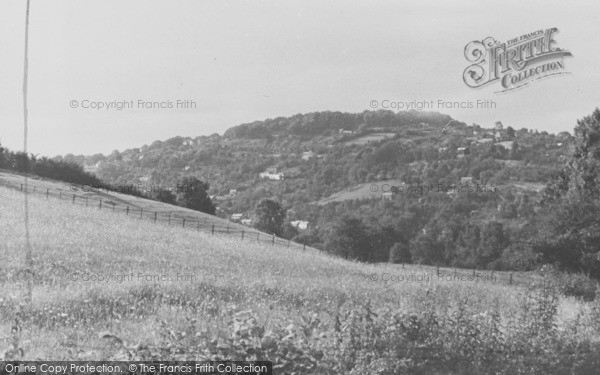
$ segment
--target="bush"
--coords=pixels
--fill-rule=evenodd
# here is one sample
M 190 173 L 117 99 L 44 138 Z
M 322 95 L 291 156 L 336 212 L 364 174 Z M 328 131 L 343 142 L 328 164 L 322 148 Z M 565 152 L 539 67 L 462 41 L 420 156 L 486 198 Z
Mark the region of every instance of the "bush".
M 389 251 L 389 263 L 411 263 L 412 259 L 408 244 L 404 243 L 395 243 Z

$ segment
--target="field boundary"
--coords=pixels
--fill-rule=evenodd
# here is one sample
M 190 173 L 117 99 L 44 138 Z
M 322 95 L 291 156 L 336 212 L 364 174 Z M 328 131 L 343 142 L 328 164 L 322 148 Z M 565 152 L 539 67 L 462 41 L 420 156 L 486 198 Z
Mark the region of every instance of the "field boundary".
M 127 216 L 155 223 L 183 228 L 199 232 L 209 233 L 213 235 L 218 234 L 223 234 L 232 238 L 237 238 L 251 242 L 268 243 L 288 247 L 294 246 L 306 251 L 306 244 L 302 244 L 286 239 L 248 228 L 248 230 L 241 230 L 233 226 L 222 225 L 211 223 L 207 220 L 191 220 L 176 214 L 166 214 L 156 211 L 146 210 L 130 205 L 117 204 L 109 200 L 105 200 L 99 198 L 84 196 L 75 193 L 51 192 L 49 188 L 45 189 L 40 189 L 27 187 L 23 184 L 17 185 L 10 183 L 4 183 L 1 185 L 10 189 L 18 191 L 24 194 L 35 194 L 41 196 L 56 198 L 62 202 L 69 202 L 74 205 L 83 206 L 100 210 L 107 210 L 113 213 L 123 213 Z

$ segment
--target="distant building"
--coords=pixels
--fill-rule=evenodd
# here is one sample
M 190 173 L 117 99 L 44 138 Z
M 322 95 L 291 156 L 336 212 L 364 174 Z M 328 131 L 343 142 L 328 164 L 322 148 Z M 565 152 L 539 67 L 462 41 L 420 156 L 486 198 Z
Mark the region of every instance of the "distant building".
M 392 200 L 393 198 L 393 193 L 391 192 L 386 192 L 382 193 L 382 199 L 385 200 Z
M 140 181 L 145 183 L 150 181 L 152 177 L 148 175 L 144 176 L 139 178 Z
M 232 197 L 236 196 L 238 192 L 237 191 L 236 189 L 231 189 L 229 193 L 229 196 Z
M 98 169 L 100 166 L 101 162 L 97 162 L 97 163 L 90 166 L 84 166 L 84 171 L 87 172 L 92 173 L 96 173 Z
M 339 134 L 354 134 L 355 132 L 350 130 L 346 130 L 341 128 L 339 130 Z
M 438 150 L 439 153 L 442 153 L 447 151 L 448 149 L 448 147 L 440 147 Z
M 295 227 L 300 230 L 304 230 L 308 229 L 309 222 L 307 221 L 295 220 L 297 221 L 291 221 L 291 225 L 294 227 Z
M 503 129 L 503 125 L 500 121 L 496 121 L 498 122 L 495 122 L 495 128 L 499 130 L 502 130 Z
M 303 153 L 302 151 L 301 159 L 304 160 L 308 160 L 316 156 L 314 152 L 312 151 L 304 151 Z
M 278 171 L 276 167 L 271 167 L 264 170 L 266 171 L 259 174 L 260 178 L 264 178 L 272 180 L 283 180 L 284 176 L 283 173 L 279 172 Z
M 473 177 L 462 177 L 460 180 L 461 184 L 464 185 L 472 185 L 473 183 Z
M 250 219 L 241 219 L 241 223 L 244 225 L 249 225 L 247 226 L 251 225 L 251 221 L 253 220 Z
M 236 213 L 231 215 L 231 221 L 238 222 L 243 218 L 243 213 Z

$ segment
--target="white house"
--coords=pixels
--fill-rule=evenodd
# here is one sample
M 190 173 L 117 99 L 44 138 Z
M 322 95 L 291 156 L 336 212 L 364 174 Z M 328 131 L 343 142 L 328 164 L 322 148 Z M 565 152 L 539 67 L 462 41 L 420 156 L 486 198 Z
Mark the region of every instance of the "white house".
M 350 130 L 346 130 L 341 128 L 339 130 L 339 134 L 354 134 L 355 132 Z
M 297 229 L 304 230 L 308 229 L 309 222 L 307 221 L 295 220 L 297 221 L 291 221 L 291 225 L 297 228 Z
M 243 213 L 236 213 L 231 215 L 231 221 L 232 221 L 236 222 L 241 221 L 242 217 L 243 217 Z
M 385 200 L 392 200 L 393 198 L 393 193 L 391 192 L 386 192 L 382 193 L 382 199 Z
M 253 220 L 250 219 L 242 219 L 241 222 L 243 225 L 249 225 L 247 226 L 251 225 L 251 221 Z
M 93 173 L 97 172 L 98 169 L 101 163 L 102 162 L 97 162 L 96 164 L 89 166 L 84 166 L 84 171 L 87 172 Z
M 231 189 L 229 193 L 229 196 L 232 197 L 237 196 L 237 189 Z
M 304 160 L 308 160 L 316 156 L 314 152 L 312 151 L 304 151 L 303 153 L 302 151 L 301 159 Z
M 272 180 L 283 180 L 284 176 L 282 172 L 278 172 L 276 167 L 269 167 L 271 168 L 267 168 L 265 172 L 260 173 L 259 176 L 261 178 L 266 178 Z

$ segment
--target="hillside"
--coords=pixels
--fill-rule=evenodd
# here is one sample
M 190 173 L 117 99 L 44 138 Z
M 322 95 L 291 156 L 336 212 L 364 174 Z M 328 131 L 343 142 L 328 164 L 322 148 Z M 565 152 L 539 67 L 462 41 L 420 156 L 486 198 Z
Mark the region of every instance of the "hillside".
M 358 258 L 371 261 L 388 261 L 388 250 L 396 243 L 411 242 L 412 261 L 428 264 L 501 269 L 532 269 L 535 262 L 532 254 L 516 247 L 529 233 L 543 188 L 561 169 L 572 147 L 573 137 L 567 132 L 555 135 L 523 128 L 514 129 L 499 122 L 488 126 L 468 125 L 443 114 L 428 112 L 366 111 L 362 113 L 320 112 L 254 122 L 233 127 L 223 134 L 191 138 L 178 137 L 129 150 L 115 151 L 109 155 L 65 156 L 57 160 L 79 163 L 102 180 L 115 185 L 174 186 L 186 176 L 196 176 L 210 185 L 210 196 L 217 206 L 217 217 L 251 224 L 255 205 L 263 198 L 271 198 L 281 202 L 286 211 L 287 226 L 281 236 L 335 253 L 331 235 L 339 219 L 345 216 L 358 216 L 372 233 L 371 237 L 388 238 L 372 245 L 373 249 Z M 487 231 L 497 237 L 500 247 L 490 250 L 493 256 L 482 258 L 477 252 L 482 240 L 479 234 Z M 446 249 L 445 254 L 425 255 L 417 245 L 429 230 L 435 238 L 430 239 Z M 383 194 L 383 188 L 376 193 L 369 190 L 372 184 L 382 187 L 390 181 L 396 186 L 410 186 L 416 193 Z M 441 233 L 452 232 L 452 246 L 448 248 Z M 304 222 L 308 229 L 294 228 L 291 223 Z
M 381 267 L 342 260 L 307 247 L 306 251 L 188 230 L 175 226 L 159 225 L 32 194 L 29 198 L 29 215 L 33 256 L 33 303 L 29 309 L 18 310 L 26 289 L 24 266 L 22 192 L 0 187 L 0 231 L 3 235 L 2 272 L 0 279 L 0 336 L 9 347 L 4 355 L 11 359 L 12 347 L 23 349 L 24 359 L 43 358 L 48 360 L 123 359 L 137 360 L 153 358 L 197 360 L 223 358 L 271 360 L 280 374 L 373 373 L 372 362 L 359 359 L 366 351 L 382 366 L 413 371 L 483 366 L 487 369 L 549 368 L 545 357 L 524 355 L 533 350 L 560 356 L 562 365 L 571 367 L 575 373 L 587 373 L 598 353 L 595 309 L 589 303 L 557 295 L 557 305 L 546 310 L 558 326 L 549 330 L 536 324 L 543 321 L 524 306 L 527 300 L 541 301 L 547 291 L 530 287 L 543 276 L 530 274 L 484 273 L 441 268 L 437 277 L 435 268 L 400 265 Z M 471 361 L 491 348 L 512 362 L 490 360 L 480 363 Z M 477 326 L 477 345 L 469 345 L 472 336 L 456 335 L 455 323 L 464 329 Z M 574 357 L 567 357 L 561 348 L 585 345 Z M 359 334 L 366 346 L 352 346 L 351 337 Z M 441 340 L 454 340 L 455 344 L 444 348 L 432 344 Z M 8 336 L 16 312 L 18 333 Z M 502 331 L 493 331 L 496 323 L 502 324 Z M 512 342 L 500 347 L 495 340 Z M 413 324 L 414 335 L 405 330 Z M 410 348 L 418 345 L 423 354 Z M 544 335 L 543 341 L 530 339 Z
M 186 222 L 188 228 L 205 231 L 225 232 L 232 235 L 243 232 L 249 237 L 256 238 L 260 232 L 244 226 L 221 219 L 212 215 L 177 206 L 112 191 L 96 190 L 87 185 L 72 184 L 39 177 L 34 175 L 28 175 L 28 187 L 24 187 L 24 176 L 8 171 L 0 170 L 0 186 L 22 191 L 26 189 L 33 195 L 55 199 L 75 204 L 104 209 L 113 213 L 125 213 L 136 219 L 142 219 L 152 222 L 156 221 L 184 227 Z M 271 236 L 263 233 L 263 241 L 271 240 Z M 277 243 L 289 243 L 282 239 L 276 238 Z

